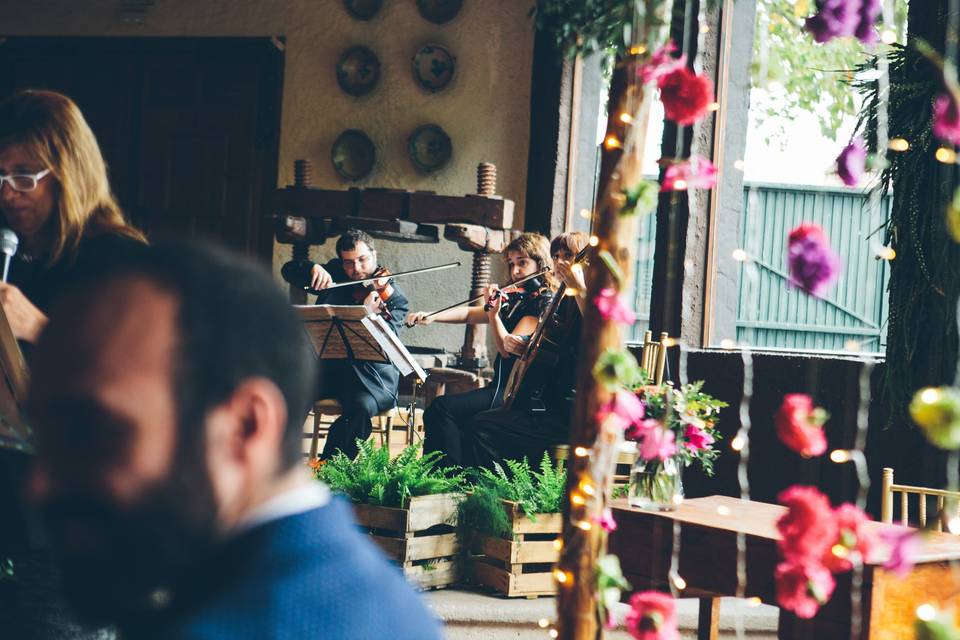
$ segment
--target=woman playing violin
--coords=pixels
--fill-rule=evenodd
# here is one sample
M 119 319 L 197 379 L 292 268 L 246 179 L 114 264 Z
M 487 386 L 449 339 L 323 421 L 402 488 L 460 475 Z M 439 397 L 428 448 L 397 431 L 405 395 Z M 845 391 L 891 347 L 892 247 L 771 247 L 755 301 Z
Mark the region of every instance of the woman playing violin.
M 494 366 L 494 377 L 490 384 L 483 388 L 463 393 L 440 396 L 433 401 L 424 414 L 425 440 L 424 452 L 443 451 L 451 464 L 465 464 L 461 449 L 462 430 L 476 413 L 498 407 L 502 402 L 503 387 L 517 356 L 522 355 L 526 347 L 526 340 L 536 327 L 539 315 L 549 303 L 555 282 L 549 271 L 540 282 L 529 281 L 530 286 L 515 288 L 508 286 L 501 289 L 495 284 L 488 288 L 487 304 L 483 306 L 459 307 L 431 315 L 426 312 L 412 312 L 407 319 L 408 325 L 436 322 L 453 323 L 490 324 L 498 353 Z M 548 240 L 539 234 L 525 233 L 510 243 L 503 252 L 507 265 L 511 284 L 546 268 L 553 268 Z
M 285 280 L 296 286 L 307 286 L 319 292 L 316 303 L 338 305 L 364 305 L 370 313 L 382 315 L 394 332 L 398 334 L 408 309 L 407 299 L 399 289 L 386 278 L 374 282 L 369 286 L 360 284 L 337 288 L 330 288 L 334 283 L 365 280 L 381 273 L 372 236 L 362 231 L 351 229 L 341 235 L 336 242 L 337 257 L 321 266 L 308 260 L 292 261 L 284 265 L 281 272 Z M 338 450 L 351 457 L 357 453 L 356 439 L 366 439 L 372 431 L 371 418 L 396 404 L 399 382 L 399 372 L 392 364 L 344 360 L 322 360 L 321 365 L 320 387 L 317 398 L 335 398 L 341 406 L 341 415 L 330 427 L 322 455 L 323 460 L 329 458 Z

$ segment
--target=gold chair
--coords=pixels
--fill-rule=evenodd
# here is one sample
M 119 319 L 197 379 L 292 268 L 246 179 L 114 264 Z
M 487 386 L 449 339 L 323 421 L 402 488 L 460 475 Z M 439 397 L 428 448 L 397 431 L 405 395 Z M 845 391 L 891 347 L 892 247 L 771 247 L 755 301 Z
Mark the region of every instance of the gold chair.
M 653 385 L 659 385 L 663 383 L 666 367 L 666 362 L 669 334 L 661 331 L 659 343 L 652 340 L 652 332 L 648 330 L 644 335 L 644 339 L 641 354 L 640 365 L 650 378 Z
M 892 468 L 882 468 L 882 491 L 881 520 L 886 523 L 893 523 L 894 501 L 894 493 L 899 493 L 901 510 L 900 519 L 900 524 L 910 526 L 908 503 L 908 495 L 914 494 L 919 496 L 918 505 L 918 523 L 921 528 L 927 525 L 927 497 L 936 497 L 936 507 L 935 514 L 943 514 L 947 498 L 951 498 L 955 505 L 960 505 L 960 491 L 950 491 L 939 489 L 894 484 L 894 472 Z M 943 531 L 943 522 L 945 518 L 941 515 L 938 519 L 936 526 L 937 531 Z M 960 507 L 955 506 L 959 511 L 954 515 L 960 516 Z M 947 515 L 946 519 L 952 516 Z

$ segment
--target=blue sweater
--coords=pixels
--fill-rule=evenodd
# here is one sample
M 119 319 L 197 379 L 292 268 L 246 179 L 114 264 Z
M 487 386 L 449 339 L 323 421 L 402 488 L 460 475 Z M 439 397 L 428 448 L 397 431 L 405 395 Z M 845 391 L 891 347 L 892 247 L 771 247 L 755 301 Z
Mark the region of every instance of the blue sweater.
M 161 638 L 165 640 L 261 639 L 277 640 L 342 639 L 439 640 L 441 635 L 438 623 L 400 573 L 356 526 L 351 509 L 343 500 L 335 498 L 326 506 L 261 525 L 232 540 L 189 575 L 173 593 L 173 600 L 166 610 L 123 629 L 123 638 Z

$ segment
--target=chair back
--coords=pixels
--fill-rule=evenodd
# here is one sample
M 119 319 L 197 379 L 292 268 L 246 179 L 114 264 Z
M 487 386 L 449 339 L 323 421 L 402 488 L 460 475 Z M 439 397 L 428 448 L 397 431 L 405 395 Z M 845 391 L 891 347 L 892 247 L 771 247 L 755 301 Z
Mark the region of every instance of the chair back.
M 881 520 L 886 523 L 893 523 L 894 501 L 894 493 L 900 494 L 900 504 L 901 508 L 900 523 L 905 526 L 910 526 L 908 495 L 913 494 L 918 495 L 918 516 L 916 521 L 922 529 L 927 526 L 927 498 L 936 498 L 936 509 L 933 515 L 937 517 L 936 530 L 942 532 L 944 519 L 948 520 L 954 516 L 960 516 L 960 491 L 950 491 L 939 489 L 894 484 L 894 472 L 892 468 L 882 468 L 882 491 Z M 957 513 L 949 514 L 943 513 L 950 499 L 949 506 Z
M 653 384 L 658 386 L 663 383 L 666 367 L 667 346 L 669 335 L 667 332 L 661 332 L 660 337 L 660 341 L 656 342 L 652 340 L 652 331 L 645 331 L 640 364 L 647 374 Z

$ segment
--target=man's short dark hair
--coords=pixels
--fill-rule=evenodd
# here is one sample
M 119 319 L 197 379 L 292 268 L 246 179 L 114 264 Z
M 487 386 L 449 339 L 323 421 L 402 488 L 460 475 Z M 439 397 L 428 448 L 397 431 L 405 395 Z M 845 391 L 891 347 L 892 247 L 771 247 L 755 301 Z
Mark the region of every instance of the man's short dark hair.
M 338 239 L 335 246 L 338 258 L 343 251 L 347 251 L 355 249 L 360 242 L 365 243 L 371 251 L 375 251 L 374 241 L 372 237 L 364 231 L 356 229 L 347 229 Z
M 84 276 L 81 288 L 99 288 L 112 278 L 141 277 L 174 297 L 178 301 L 177 346 L 174 362 L 173 384 L 181 446 L 192 446 L 202 441 L 205 418 L 210 410 L 227 400 L 243 380 L 255 377 L 267 378 L 277 386 L 286 402 L 287 422 L 282 445 L 282 462 L 286 470 L 302 459 L 303 422 L 315 398 L 316 357 L 301 321 L 272 277 L 260 266 L 224 250 L 192 243 L 178 243 L 147 247 L 109 261 Z

